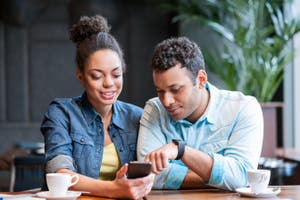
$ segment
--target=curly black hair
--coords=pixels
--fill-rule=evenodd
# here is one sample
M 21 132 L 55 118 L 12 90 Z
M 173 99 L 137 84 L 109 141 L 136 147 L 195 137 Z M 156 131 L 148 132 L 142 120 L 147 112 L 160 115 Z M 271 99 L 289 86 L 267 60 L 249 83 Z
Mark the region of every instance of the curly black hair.
M 205 64 L 203 56 L 200 49 L 196 43 L 191 41 L 186 37 L 178 37 L 176 38 L 170 38 L 165 40 L 161 42 L 155 47 L 154 52 L 152 57 L 151 66 L 152 70 L 158 72 L 162 72 L 167 70 L 173 67 L 178 64 L 181 64 L 181 67 L 186 67 L 191 73 L 194 79 L 196 78 L 198 71 L 202 69 L 205 70 Z
M 120 46 L 114 37 L 109 33 L 110 27 L 107 22 L 107 21 L 102 15 L 96 15 L 91 17 L 85 16 L 81 17 L 78 22 L 71 27 L 70 32 L 70 39 L 75 43 L 77 48 L 76 53 L 76 62 L 79 69 L 83 71 L 85 65 L 90 55 L 99 50 L 104 49 L 109 49 L 117 53 L 121 61 L 122 65 L 123 71 L 125 71 L 125 63 L 122 50 Z

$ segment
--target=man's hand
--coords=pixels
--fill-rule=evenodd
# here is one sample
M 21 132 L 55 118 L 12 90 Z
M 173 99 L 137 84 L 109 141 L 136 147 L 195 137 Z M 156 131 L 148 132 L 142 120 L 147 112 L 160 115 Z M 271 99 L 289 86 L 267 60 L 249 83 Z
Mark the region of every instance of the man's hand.
M 156 174 L 159 174 L 162 170 L 168 166 L 169 160 L 175 159 L 177 157 L 178 151 L 178 146 L 173 143 L 169 143 L 150 153 L 145 157 L 145 161 L 149 161 L 152 162 L 152 172 Z

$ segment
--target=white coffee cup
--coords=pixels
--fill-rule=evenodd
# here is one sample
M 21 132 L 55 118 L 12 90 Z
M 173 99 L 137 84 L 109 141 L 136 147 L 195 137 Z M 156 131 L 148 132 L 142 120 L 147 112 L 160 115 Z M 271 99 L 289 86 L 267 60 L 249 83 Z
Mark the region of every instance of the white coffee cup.
M 248 179 L 251 190 L 254 193 L 263 193 L 268 187 L 270 179 L 270 170 L 262 169 L 257 169 L 255 170 L 251 170 L 247 171 Z
M 65 196 L 67 192 L 69 187 L 76 184 L 79 180 L 79 176 L 76 174 L 73 175 L 60 173 L 47 173 L 46 176 L 46 180 L 47 184 L 50 194 L 50 196 L 56 197 L 60 197 Z

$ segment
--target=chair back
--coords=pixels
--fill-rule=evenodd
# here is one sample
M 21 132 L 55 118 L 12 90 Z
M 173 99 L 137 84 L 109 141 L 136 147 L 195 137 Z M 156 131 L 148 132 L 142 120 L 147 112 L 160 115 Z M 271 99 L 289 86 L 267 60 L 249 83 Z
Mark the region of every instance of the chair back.
M 45 155 L 29 155 L 25 156 L 19 156 L 14 158 L 13 161 L 11 169 L 10 190 L 12 192 L 28 190 L 44 187 L 45 183 L 45 166 L 46 162 L 44 156 Z

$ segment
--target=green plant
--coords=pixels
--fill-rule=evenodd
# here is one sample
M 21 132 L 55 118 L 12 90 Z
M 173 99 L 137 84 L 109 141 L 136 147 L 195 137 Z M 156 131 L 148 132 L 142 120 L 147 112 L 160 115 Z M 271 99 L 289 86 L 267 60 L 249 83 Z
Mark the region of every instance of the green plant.
M 225 83 L 228 89 L 242 91 L 247 94 L 255 96 L 261 102 L 266 102 L 272 99 L 279 86 L 282 82 L 284 75 L 284 68 L 292 62 L 292 57 L 293 49 L 290 41 L 296 33 L 300 31 L 300 21 L 285 14 L 290 13 L 289 6 L 278 0 L 225 0 L 221 1 L 213 0 L 179 0 L 174 4 L 163 4 L 164 9 L 176 11 L 175 21 L 195 20 L 202 25 L 207 27 L 218 35 L 221 42 L 214 46 L 210 46 L 209 49 L 202 49 L 206 60 L 207 66 L 210 70 L 219 76 L 221 80 Z

